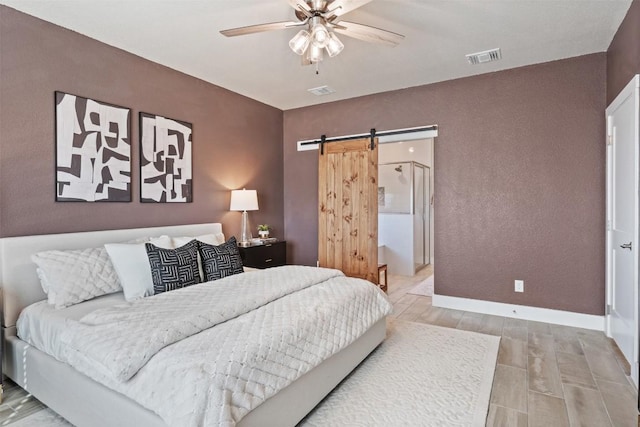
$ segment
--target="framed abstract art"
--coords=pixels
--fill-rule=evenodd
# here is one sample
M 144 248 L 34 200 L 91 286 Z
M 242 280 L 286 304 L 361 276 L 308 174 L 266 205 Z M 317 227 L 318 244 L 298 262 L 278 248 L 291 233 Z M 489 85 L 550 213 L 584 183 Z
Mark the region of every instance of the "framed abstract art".
M 140 159 L 141 181 L 140 198 L 141 202 L 179 203 L 187 203 L 192 202 L 192 124 L 151 114 L 140 112 Z
M 131 166 L 130 109 L 74 95 L 56 91 L 55 95 L 56 181 L 56 201 L 105 202 L 131 202 Z

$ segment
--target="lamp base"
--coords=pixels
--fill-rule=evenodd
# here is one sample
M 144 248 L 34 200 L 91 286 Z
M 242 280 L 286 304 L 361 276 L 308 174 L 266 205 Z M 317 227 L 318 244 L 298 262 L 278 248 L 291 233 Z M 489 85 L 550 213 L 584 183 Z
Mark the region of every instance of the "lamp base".
M 252 237 L 248 223 L 248 214 L 246 210 L 242 214 L 242 222 L 241 231 L 240 242 L 238 242 L 238 246 L 246 247 L 251 245 L 250 241 Z

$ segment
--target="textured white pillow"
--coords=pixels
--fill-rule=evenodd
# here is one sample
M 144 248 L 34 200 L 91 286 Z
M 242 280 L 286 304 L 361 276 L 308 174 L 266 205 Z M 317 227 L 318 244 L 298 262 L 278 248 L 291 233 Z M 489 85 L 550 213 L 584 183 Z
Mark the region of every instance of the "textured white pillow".
M 154 295 L 153 284 L 150 266 L 144 243 L 134 244 L 113 243 L 104 245 L 112 262 L 123 289 L 125 300 L 130 301 L 149 296 Z M 161 248 L 172 249 L 172 242 L 170 237 L 166 236 L 150 239 L 149 242 Z
M 56 250 L 40 252 L 31 256 L 32 261 L 37 265 L 37 273 L 44 291 L 47 295 L 48 303 L 58 309 L 72 305 L 103 295 L 119 291 L 121 287 L 115 270 L 104 247 L 76 250 Z

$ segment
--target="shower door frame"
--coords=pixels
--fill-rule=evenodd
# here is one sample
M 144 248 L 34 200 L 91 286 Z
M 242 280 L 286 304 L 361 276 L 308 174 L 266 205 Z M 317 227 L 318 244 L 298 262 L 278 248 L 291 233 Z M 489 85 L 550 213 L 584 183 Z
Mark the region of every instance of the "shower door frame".
M 395 165 L 410 164 L 410 186 L 411 190 L 409 212 L 410 215 L 415 215 L 415 173 L 414 169 L 416 166 L 423 169 L 423 191 L 425 192 L 423 214 L 422 223 L 423 221 L 423 229 L 422 238 L 423 248 L 422 252 L 423 256 L 422 263 L 416 267 L 414 273 L 427 266 L 431 263 L 431 252 L 427 260 L 426 251 L 427 245 L 430 250 L 430 241 L 431 237 L 430 222 L 425 219 L 424 212 L 429 211 L 429 216 L 431 215 L 430 208 L 431 186 L 431 171 L 429 166 L 413 160 L 408 160 L 406 161 L 400 161 L 380 163 L 379 162 L 378 167 L 382 166 Z M 387 214 L 405 214 L 401 212 L 384 212 Z M 429 188 L 429 197 L 426 197 L 426 189 Z M 428 229 L 429 241 L 427 242 L 426 235 Z M 414 265 L 418 265 L 417 264 L 414 258 Z

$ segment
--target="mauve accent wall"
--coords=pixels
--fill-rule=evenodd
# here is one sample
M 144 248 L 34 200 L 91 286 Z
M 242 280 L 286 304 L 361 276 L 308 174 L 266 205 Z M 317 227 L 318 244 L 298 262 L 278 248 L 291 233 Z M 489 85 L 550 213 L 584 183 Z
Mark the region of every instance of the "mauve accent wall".
M 371 128 L 385 130 L 433 124 L 439 125 L 439 135 L 435 143 L 435 285 L 437 294 L 602 315 L 604 306 L 605 214 L 605 82 L 606 54 L 600 53 L 570 59 L 293 110 L 284 112 L 284 154 L 285 228 L 290 262 L 315 265 L 317 257 L 317 151 L 296 152 L 296 140 L 367 132 Z M 525 293 L 514 293 L 514 279 L 525 280 Z
M 611 43 L 607 52 L 607 105 L 609 105 L 626 85 L 627 85 L 634 75 L 640 73 L 640 0 L 634 0 L 631 5 L 622 23 L 618 29 Z
M 242 214 L 228 211 L 230 190 L 245 187 L 258 190 L 260 210 L 250 214 L 252 224 L 265 223 L 272 225 L 276 236 L 283 236 L 283 194 L 282 111 L 89 38 L 1 5 L 0 8 L 0 237 L 38 234 L 210 222 L 222 221 L 226 235 L 238 234 Z M 132 108 L 132 203 L 55 203 L 54 198 L 54 94 L 56 90 Z M 138 114 L 140 110 L 193 123 L 193 204 L 139 204 L 139 143 Z

